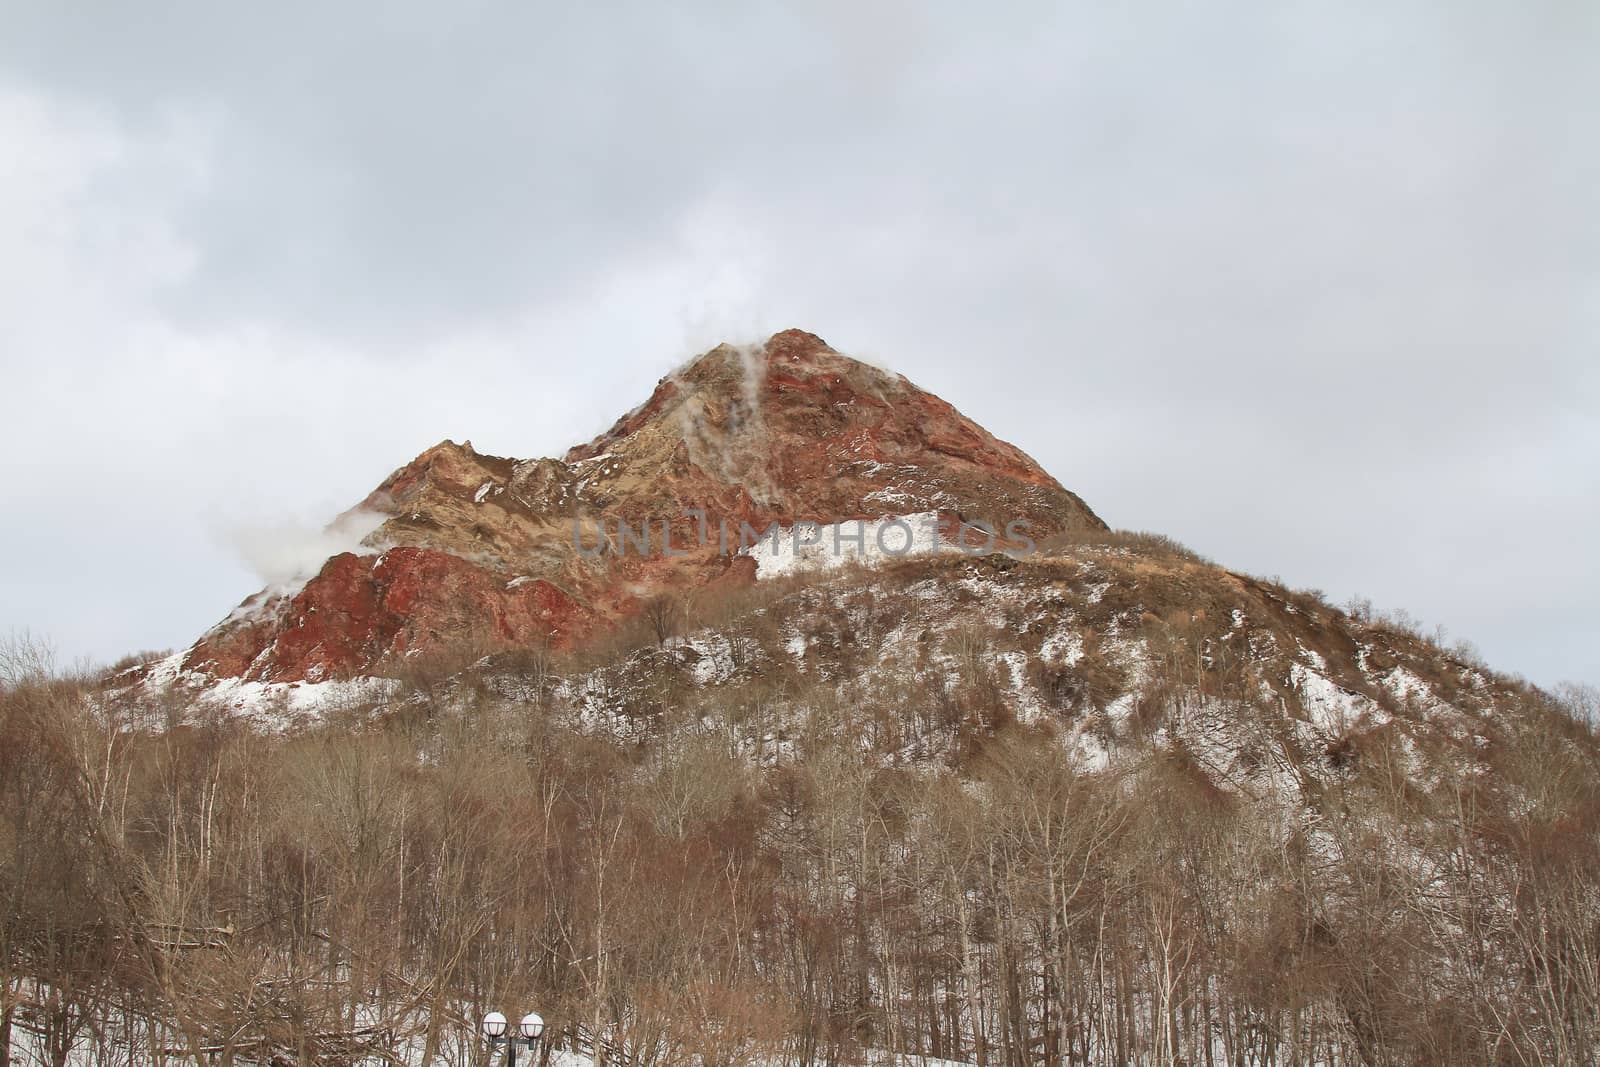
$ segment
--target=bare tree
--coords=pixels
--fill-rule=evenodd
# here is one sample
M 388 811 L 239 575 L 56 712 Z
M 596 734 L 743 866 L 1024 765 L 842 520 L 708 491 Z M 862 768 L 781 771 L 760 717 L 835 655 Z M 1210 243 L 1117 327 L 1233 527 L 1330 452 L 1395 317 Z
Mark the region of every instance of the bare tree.
M 684 612 L 681 604 L 677 598 L 669 595 L 657 595 L 649 598 L 643 603 L 642 614 L 659 647 L 664 646 L 667 640 L 676 635 L 683 620 Z

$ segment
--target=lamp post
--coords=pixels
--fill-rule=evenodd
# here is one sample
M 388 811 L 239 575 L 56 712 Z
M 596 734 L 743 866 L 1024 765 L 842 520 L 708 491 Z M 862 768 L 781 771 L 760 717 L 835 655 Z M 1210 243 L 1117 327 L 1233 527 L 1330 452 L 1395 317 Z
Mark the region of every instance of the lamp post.
M 483 1018 L 482 1029 L 491 1049 L 504 1042 L 508 1047 L 507 1067 L 515 1067 L 518 1044 L 526 1043 L 530 1056 L 542 1033 L 545 1023 L 537 1013 L 529 1013 L 522 1018 L 515 1032 L 508 1033 L 509 1024 L 506 1016 L 498 1011 L 489 1013 Z

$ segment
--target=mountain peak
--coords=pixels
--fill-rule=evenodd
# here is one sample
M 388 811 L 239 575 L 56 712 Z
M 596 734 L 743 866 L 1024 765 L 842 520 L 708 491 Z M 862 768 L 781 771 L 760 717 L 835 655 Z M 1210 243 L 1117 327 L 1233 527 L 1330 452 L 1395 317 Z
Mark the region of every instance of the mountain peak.
M 522 460 L 479 454 L 469 442 L 442 441 L 394 472 L 361 505 L 388 518 L 366 539 L 371 555 L 337 557 L 299 591 L 254 597 L 189 650 L 186 668 L 259 680 L 289 680 L 334 672 L 368 672 L 385 659 L 459 639 L 513 645 L 575 640 L 631 614 L 656 593 L 754 578 L 754 560 L 693 537 L 697 512 L 710 528 L 787 526 L 928 515 L 1003 528 L 1018 521 L 1036 538 L 1065 530 L 1105 528 L 1090 509 L 1027 456 L 903 377 L 842 355 L 810 332 L 790 328 L 757 345 L 718 345 L 660 380 L 649 398 L 597 438 L 557 459 Z M 690 551 L 668 555 L 582 548 L 580 528 L 598 545 L 602 528 L 616 534 L 618 522 L 672 529 L 675 546 L 694 540 Z
M 567 451 L 566 462 L 577 462 L 612 450 L 619 442 L 638 433 L 646 425 L 664 418 L 675 421 L 698 420 L 707 410 L 717 416 L 731 409 L 736 425 L 748 427 L 770 402 L 807 404 L 811 399 L 791 389 L 781 392 L 765 388 L 775 366 L 780 368 L 781 380 L 791 387 L 818 374 L 832 374 L 834 387 L 842 385 L 847 377 L 870 391 L 882 393 L 882 384 L 875 379 L 889 380 L 893 377 L 837 352 L 817 335 L 794 328 L 778 332 L 761 344 L 734 344 L 725 342 L 697 356 L 660 379 L 653 394 L 597 438 Z M 836 387 L 828 402 L 838 403 L 841 398 Z
M 785 358 L 794 360 L 819 352 L 835 352 L 821 337 L 807 331 L 796 328 L 790 328 L 774 334 L 767 341 L 765 347 L 771 358 Z

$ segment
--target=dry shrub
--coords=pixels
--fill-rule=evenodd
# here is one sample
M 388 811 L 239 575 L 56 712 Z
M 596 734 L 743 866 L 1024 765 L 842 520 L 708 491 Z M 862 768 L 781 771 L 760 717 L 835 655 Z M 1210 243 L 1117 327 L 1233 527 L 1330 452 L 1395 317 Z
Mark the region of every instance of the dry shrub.
M 1214 565 L 1212 561 L 1165 535 L 1148 531 L 1110 530 L 1076 530 L 1053 535 L 1040 542 L 1039 549 L 1046 553 L 1066 552 L 1076 548 L 1101 548 L 1123 550 L 1137 554 L 1209 565 Z

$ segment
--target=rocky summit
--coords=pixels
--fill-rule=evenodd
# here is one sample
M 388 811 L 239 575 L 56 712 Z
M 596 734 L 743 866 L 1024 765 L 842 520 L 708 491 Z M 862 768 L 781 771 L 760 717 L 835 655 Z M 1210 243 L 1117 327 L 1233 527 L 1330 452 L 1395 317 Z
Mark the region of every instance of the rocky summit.
M 750 545 L 777 523 L 787 537 L 796 526 L 926 515 L 947 542 L 968 522 L 999 528 L 998 550 L 1015 544 L 1008 532 L 1034 540 L 1065 532 L 1106 528 L 1092 510 L 1026 455 L 905 378 L 843 355 L 813 334 L 789 329 L 756 346 L 720 345 L 660 380 L 650 397 L 598 437 L 558 458 L 522 460 L 480 454 L 468 443 L 441 442 L 394 472 L 356 508 L 382 518 L 358 551 L 336 555 L 299 589 L 267 589 L 249 598 L 181 657 L 185 673 L 264 682 L 310 681 L 369 673 L 396 659 L 466 641 L 477 647 L 565 646 L 640 613 L 653 597 L 715 585 L 750 583 L 758 570 Z

